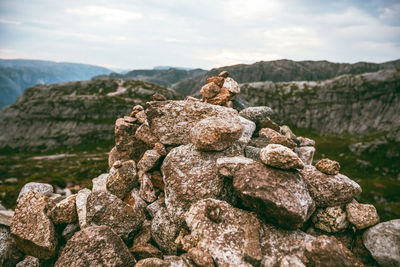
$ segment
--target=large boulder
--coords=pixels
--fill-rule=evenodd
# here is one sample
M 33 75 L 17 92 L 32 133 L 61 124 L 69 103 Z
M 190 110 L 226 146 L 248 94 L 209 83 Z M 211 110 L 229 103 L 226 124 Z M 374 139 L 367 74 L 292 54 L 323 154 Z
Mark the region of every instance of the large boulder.
M 375 225 L 364 232 L 363 237 L 363 242 L 365 246 L 370 252 L 372 256 L 380 265 L 385 266 L 400 266 L 400 219 L 396 219 Z
M 301 227 L 304 223 L 312 214 L 315 208 L 315 205 L 302 178 L 301 174 L 296 171 L 286 171 L 273 168 L 269 168 L 260 162 L 251 163 L 246 165 L 235 173 L 233 185 L 242 200 L 254 209 L 256 212 L 267 220 L 274 222 L 285 228 L 294 229 Z
M 62 250 L 60 255 L 55 265 L 56 267 L 73 266 L 133 266 L 136 262 L 134 258 L 122 240 L 112 229 L 107 226 L 90 226 L 74 234 L 72 238 L 68 240 L 67 244 Z
M 361 191 L 361 187 L 355 182 L 346 176 L 341 174 L 333 175 L 328 175 L 321 172 L 314 167 L 310 165 L 306 165 L 302 171 L 303 177 L 306 183 L 312 197 L 316 203 L 317 207 L 337 206 L 348 203 L 356 197 L 360 195 Z
M 226 202 L 208 198 L 199 201 L 191 206 L 185 217 L 186 223 L 191 231 L 191 235 L 193 239 L 197 240 L 197 247 L 211 255 L 218 266 L 250 266 L 260 264 L 262 257 L 260 239 L 261 226 L 259 221 L 255 215 L 246 211 L 235 208 Z
M 265 148 L 261 149 L 260 156 L 261 161 L 265 164 L 274 167 L 286 170 L 295 169 L 300 169 L 304 167 L 304 163 L 301 160 L 297 155 L 297 154 L 287 147 L 279 144 L 268 144 Z
M 49 259 L 55 255 L 57 244 L 57 239 L 53 223 L 47 215 L 46 213 L 49 207 L 47 197 L 34 191 L 29 191 L 24 194 L 17 205 L 13 219 L 10 226 L 10 230 L 13 235 L 18 246 L 24 253 L 43 259 Z

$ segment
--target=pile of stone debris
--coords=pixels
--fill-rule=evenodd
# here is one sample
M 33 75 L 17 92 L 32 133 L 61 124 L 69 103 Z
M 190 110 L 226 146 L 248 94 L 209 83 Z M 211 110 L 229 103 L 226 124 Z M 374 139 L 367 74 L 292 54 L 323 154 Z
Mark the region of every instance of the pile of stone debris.
M 106 266 L 207 266 L 400 266 L 400 220 L 379 223 L 379 218 L 373 205 L 359 203 L 355 200 L 362 191 L 358 184 L 340 173 L 340 163 L 325 158 L 312 166 L 315 141 L 302 137 L 296 137 L 287 126 L 279 126 L 271 119 L 272 111 L 269 107 L 249 107 L 239 112 L 232 108 L 232 101 L 240 91 L 238 84 L 224 72 L 217 77 L 209 78 L 201 91 L 203 100 L 189 97 L 181 101 L 169 101 L 158 95 L 144 107 L 136 105 L 130 115 L 115 121 L 115 146 L 109 154 L 109 172 L 94 179 L 92 189 L 82 189 L 76 194 L 65 196 L 54 194 L 51 185 L 30 182 L 21 190 L 15 212 L 8 226 L 0 227 L 0 263 L 5 266 Z

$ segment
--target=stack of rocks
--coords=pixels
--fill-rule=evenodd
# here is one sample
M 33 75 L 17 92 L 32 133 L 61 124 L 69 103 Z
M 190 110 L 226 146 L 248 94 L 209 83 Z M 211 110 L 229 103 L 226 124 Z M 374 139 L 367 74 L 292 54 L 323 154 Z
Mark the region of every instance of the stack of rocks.
M 46 185 L 27 186 L 22 190 L 9 229 L 6 225 L 0 240 L 3 265 L 35 266 L 44 265 L 67 266 L 361 266 L 398 266 L 400 262 L 400 219 L 381 223 L 374 206 L 356 202 L 361 190 L 358 184 L 340 173 L 340 164 L 326 158 L 312 166 L 315 141 L 302 137 L 296 137 L 288 126 L 279 126 L 269 118 L 273 111 L 267 107 L 251 107 L 238 111 L 231 108 L 229 103 L 240 90 L 224 71 L 217 77 L 212 77 L 202 89 L 203 101 L 191 98 L 181 101 L 170 101 L 158 96 L 144 107 L 136 106 L 130 115 L 115 121 L 115 146 L 109 154 L 109 172 L 94 179 L 92 189 L 82 189 L 76 194 L 68 196 L 57 195 Z

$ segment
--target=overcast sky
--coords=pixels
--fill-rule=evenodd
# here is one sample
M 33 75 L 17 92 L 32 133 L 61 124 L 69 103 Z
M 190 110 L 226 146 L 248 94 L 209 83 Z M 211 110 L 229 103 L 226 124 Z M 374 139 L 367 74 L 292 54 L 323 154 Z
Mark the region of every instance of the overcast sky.
M 209 68 L 240 63 L 252 63 L 263 60 L 287 59 L 298 60 L 327 60 L 337 62 L 355 62 L 359 61 L 382 62 L 400 58 L 400 0 L 361 0 L 357 1 L 343 0 L 326 1 L 316 0 L 200 0 L 196 1 L 164 0 L 115 0 L 111 1 L 99 0 L 90 1 L 78 0 L 0 0 L 0 58 L 20 58 L 87 63 L 113 68 L 136 69 L 164 65 Z

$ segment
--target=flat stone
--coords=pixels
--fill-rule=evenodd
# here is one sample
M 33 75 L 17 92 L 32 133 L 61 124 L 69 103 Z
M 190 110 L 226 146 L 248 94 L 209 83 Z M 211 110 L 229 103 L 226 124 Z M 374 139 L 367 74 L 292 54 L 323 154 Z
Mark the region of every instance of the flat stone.
M 367 204 L 354 203 L 350 203 L 346 205 L 346 210 L 348 219 L 357 229 L 361 230 L 379 223 L 379 217 L 375 207 L 373 205 Z
M 273 114 L 273 110 L 269 107 L 265 106 L 260 106 L 256 107 L 249 107 L 244 109 L 240 111 L 239 115 L 243 117 L 256 123 L 256 124 L 260 121 L 264 119 L 265 117 L 269 117 Z
M 306 183 L 312 197 L 316 203 L 317 207 L 337 206 L 342 205 L 348 203 L 355 198 L 360 195 L 361 191 L 361 187 L 355 182 L 350 179 L 346 176 L 341 174 L 333 175 L 327 175 L 317 170 L 314 166 L 306 165 L 302 171 L 303 178 Z
M 313 161 L 313 159 L 316 149 L 312 146 L 304 146 L 300 147 L 296 147 L 294 151 L 299 157 L 305 165 L 311 165 Z
M 201 88 L 200 92 L 203 98 L 203 99 L 207 99 L 211 98 L 215 96 L 221 91 L 221 87 L 216 84 L 216 83 L 212 81 L 208 83 Z
M 206 252 L 212 256 L 218 266 L 251 266 L 254 264 L 260 264 L 262 258 L 260 242 L 259 238 L 261 229 L 260 223 L 255 215 L 240 209 L 235 208 L 226 202 L 208 198 L 199 201 L 191 206 L 185 217 L 186 223 L 191 231 L 191 236 L 197 240 L 197 248 Z
M 335 175 L 339 173 L 340 169 L 340 164 L 336 161 L 325 158 L 317 162 L 315 166 L 318 170 L 326 174 L 331 175 Z
M 132 160 L 122 162 L 119 166 L 112 165 L 114 167 L 110 169 L 109 174 L 106 178 L 106 187 L 108 191 L 116 196 L 121 199 L 125 197 L 129 193 L 133 187 L 138 186 L 138 179 L 136 169 L 136 163 Z
M 301 227 L 304 223 L 312 214 L 315 208 L 315 205 L 309 193 L 300 173 L 295 171 L 291 172 L 267 167 L 263 164 L 258 162 L 247 165 L 237 171 L 234 177 L 233 185 L 240 198 L 261 216 L 267 220 L 276 223 L 281 226 L 290 229 L 295 229 Z
M 349 223 L 346 217 L 346 212 L 339 206 L 334 207 L 329 207 L 321 209 L 317 209 L 313 216 L 312 220 L 316 228 L 317 228 L 329 233 L 332 232 L 341 232 L 345 231 L 348 227 Z
M 240 93 L 240 88 L 238 83 L 233 79 L 229 77 L 226 77 L 224 81 L 223 87 L 227 88 L 229 92 L 235 95 L 239 93 Z
M 125 203 L 120 199 L 108 192 L 92 192 L 87 199 L 87 209 L 86 220 L 88 225 L 107 225 L 124 240 L 130 240 L 135 232 L 139 230 L 145 218 L 145 214 L 143 209 L 133 207 Z
M 275 136 L 277 137 L 272 137 L 269 141 L 270 144 L 279 144 L 287 147 L 293 150 L 296 146 L 297 147 L 296 143 L 291 139 L 285 136 Z
M 236 141 L 242 136 L 243 128 L 240 121 L 238 117 L 230 119 L 224 119 L 216 117 L 210 117 L 200 121 L 192 128 L 190 132 L 190 136 L 191 142 L 195 145 L 197 149 L 207 151 L 221 151 L 232 145 L 232 143 Z
M 76 204 L 76 194 L 70 196 L 55 204 L 55 206 L 48 212 L 48 216 L 52 219 L 53 223 L 57 224 L 68 223 L 72 223 L 78 221 L 78 218 Z
M 104 173 L 93 179 L 92 180 L 92 190 L 93 192 L 102 191 L 107 191 L 107 176 L 110 174 L 106 173 Z
M 254 160 L 241 156 L 237 156 L 239 157 L 226 157 L 218 158 L 216 164 L 217 169 L 219 174 L 225 177 L 233 178 L 236 172 L 237 171 L 248 164 L 254 163 Z
M 62 250 L 60 255 L 54 267 L 75 266 L 133 266 L 136 262 L 134 258 L 120 237 L 109 227 L 104 225 L 102 226 L 90 226 L 78 232 L 70 239 L 68 241 L 66 245 Z
M 88 196 L 89 196 L 91 192 L 89 189 L 86 188 L 79 191 L 78 192 L 75 201 L 76 201 L 76 205 L 78 218 L 79 225 L 81 229 L 82 229 L 87 226 L 86 216 L 87 210 L 86 205 Z
M 15 266 L 17 267 L 40 267 L 40 263 L 38 258 L 31 256 L 27 255 L 29 256 L 25 256 L 25 258 L 20 262 Z
M 21 198 L 15 210 L 15 213 L 10 226 L 10 232 L 14 235 L 16 243 L 23 252 L 41 259 L 49 259 L 55 255 L 57 244 L 57 240 L 54 226 L 51 220 L 47 217 L 46 213 L 48 206 L 47 197 L 34 191 L 28 191 Z
M 32 182 L 25 184 L 22 188 L 18 196 L 17 201 L 18 203 L 24 194 L 31 190 L 43 195 L 48 196 L 52 196 L 50 195 L 54 193 L 53 188 L 50 184 L 43 183 Z
M 364 232 L 363 237 L 363 242 L 365 246 L 369 251 L 374 259 L 382 266 L 400 266 L 400 225 L 400 219 L 396 219 L 386 222 L 380 223 L 370 228 Z
M 293 169 L 301 169 L 304 167 L 304 163 L 300 159 L 292 150 L 282 145 L 276 144 L 270 144 L 261 150 L 260 155 L 261 161 L 265 164 L 274 167 L 286 170 Z
M 10 226 L 12 219 L 12 218 L 14 215 L 14 211 L 10 210 L 0 210 L 0 225 L 3 225 Z
M 300 144 L 299 143 L 300 147 L 305 146 L 315 146 L 315 141 L 311 139 L 304 137 L 299 136 L 299 137 L 296 138 L 299 140 Z
M 259 132 L 259 136 L 262 137 L 264 137 L 270 140 L 271 139 L 275 137 L 280 137 L 281 135 L 281 134 L 274 130 L 269 128 L 262 128 Z

